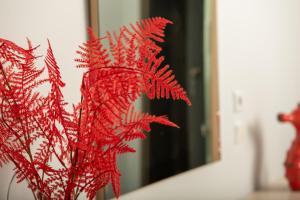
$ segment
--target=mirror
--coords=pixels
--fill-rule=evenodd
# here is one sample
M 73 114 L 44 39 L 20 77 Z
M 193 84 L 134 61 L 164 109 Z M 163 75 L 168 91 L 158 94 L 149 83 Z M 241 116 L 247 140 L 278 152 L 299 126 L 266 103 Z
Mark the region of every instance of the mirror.
M 157 115 L 168 115 L 169 119 L 179 125 L 180 129 L 171 128 L 157 125 L 152 126 L 152 130 L 145 141 L 137 141 L 131 144 L 136 148 L 137 153 L 123 155 L 118 161 L 121 172 L 121 193 L 123 194 L 169 177 L 220 159 L 219 144 L 218 94 L 216 32 L 215 0 L 121 0 L 90 0 L 90 21 L 94 31 L 101 35 L 108 31 L 117 31 L 121 25 L 127 25 L 146 17 L 159 16 L 172 20 L 174 24 L 167 27 L 165 42 L 162 47 L 167 62 L 171 65 L 176 77 L 187 91 L 192 102 L 192 107 L 187 106 L 181 102 L 162 101 L 140 102 L 141 107 Z M 107 199 L 114 197 L 110 188 L 106 188 L 105 195 Z

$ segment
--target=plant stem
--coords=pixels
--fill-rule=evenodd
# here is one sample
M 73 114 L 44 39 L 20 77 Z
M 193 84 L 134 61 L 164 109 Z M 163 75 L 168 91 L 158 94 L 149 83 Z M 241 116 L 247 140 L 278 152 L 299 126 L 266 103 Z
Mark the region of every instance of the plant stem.
M 7 200 L 9 200 L 10 192 L 11 186 L 14 179 L 15 179 L 16 173 L 14 173 L 9 184 L 8 190 L 7 193 Z
M 9 158 L 14 164 L 14 165 L 22 171 L 21 167 L 19 166 L 17 162 L 15 162 L 15 160 L 11 157 L 13 156 L 9 156 L 11 155 L 6 151 L 7 154 Z M 35 200 L 38 200 L 33 190 L 31 190 Z M 26 180 L 29 182 L 28 178 L 26 176 Z
M 71 164 L 71 171 L 72 171 L 71 178 L 71 182 L 69 182 L 69 184 L 73 182 L 75 178 L 75 171 L 74 173 L 73 169 L 76 169 L 76 167 L 78 160 L 78 153 L 79 149 L 77 146 L 75 150 L 74 158 L 73 159 L 73 154 L 72 150 L 70 154 Z M 79 142 L 80 138 L 80 129 L 81 125 L 82 111 L 82 107 L 83 106 L 81 106 L 79 112 L 78 125 L 77 138 L 78 138 L 77 142 Z M 72 192 L 74 197 L 76 194 L 75 195 L 75 191 L 76 190 L 72 189 L 73 191 L 68 192 L 67 197 L 65 198 L 70 199 L 71 199 L 71 194 Z M 82 105 L 83 99 L 83 95 L 81 95 L 80 106 L 81 104 Z

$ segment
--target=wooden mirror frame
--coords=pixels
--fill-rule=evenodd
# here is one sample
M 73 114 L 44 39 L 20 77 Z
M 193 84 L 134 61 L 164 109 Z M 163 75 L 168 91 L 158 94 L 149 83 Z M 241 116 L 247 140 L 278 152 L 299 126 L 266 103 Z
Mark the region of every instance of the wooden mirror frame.
M 218 62 L 217 29 L 217 15 L 216 0 L 211 0 L 211 33 L 210 44 L 211 48 L 210 61 L 212 69 L 211 78 L 211 85 L 210 83 L 211 89 L 211 115 L 212 141 L 211 143 L 212 161 L 216 161 L 221 159 L 221 155 L 220 132 L 220 118 L 219 95 L 219 84 L 218 79 L 219 81 L 218 70 Z

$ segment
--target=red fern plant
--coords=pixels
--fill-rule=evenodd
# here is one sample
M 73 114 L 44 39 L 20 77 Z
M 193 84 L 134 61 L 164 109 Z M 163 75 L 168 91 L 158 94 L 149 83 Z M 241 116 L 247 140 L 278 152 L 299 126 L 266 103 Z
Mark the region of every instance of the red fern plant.
M 159 55 L 161 49 L 157 43 L 163 42 L 164 30 L 167 24 L 171 22 L 166 19 L 158 17 L 156 18 L 146 19 L 128 27 L 122 27 L 118 34 L 109 32 L 102 38 L 98 38 L 89 29 L 89 40 L 81 46 L 78 52 L 80 58 L 76 59 L 79 67 L 86 68 L 82 78 L 81 93 L 81 102 L 73 106 L 72 112 L 66 110 L 67 104 L 64 99 L 61 89 L 65 85 L 61 78 L 60 71 L 49 41 L 47 54 L 45 58 L 45 66 L 41 68 L 37 67 L 35 63 L 38 58 L 34 53 L 36 48 L 28 40 L 28 48 L 24 49 L 5 39 L 0 39 L 0 165 L 10 162 L 14 164 L 14 169 L 18 182 L 27 181 L 35 199 L 63 199 L 67 200 L 76 199 L 83 192 L 90 199 L 94 198 L 97 190 L 111 182 L 116 197 L 120 196 L 120 173 L 116 164 L 116 157 L 120 154 L 136 151 L 126 142 L 136 139 L 145 139 L 144 131 L 149 132 L 151 123 L 158 123 L 170 126 L 177 127 L 177 125 L 169 121 L 166 116 L 154 116 L 149 114 L 137 112 L 134 107 L 134 103 L 142 94 L 146 94 L 150 99 L 163 98 L 181 99 L 190 105 L 191 104 L 184 90 L 177 82 L 169 66 L 160 66 L 165 58 Z M 42 96 L 37 89 L 40 85 L 49 84 L 51 89 L 47 96 Z M 45 70 L 48 75 L 46 79 L 41 78 Z M 32 147 L 38 144 L 38 148 Z

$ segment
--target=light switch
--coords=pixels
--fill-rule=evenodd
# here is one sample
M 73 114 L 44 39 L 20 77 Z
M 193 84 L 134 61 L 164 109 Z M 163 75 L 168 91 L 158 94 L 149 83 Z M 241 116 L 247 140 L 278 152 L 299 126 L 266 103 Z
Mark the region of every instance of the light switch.
M 239 91 L 237 90 L 233 92 L 233 100 L 234 108 L 234 112 L 242 112 L 244 109 L 244 95 L 242 91 Z
M 247 133 L 247 129 L 245 123 L 242 121 L 236 121 L 234 124 L 234 144 L 239 145 L 237 144 L 242 144 L 244 141 Z

